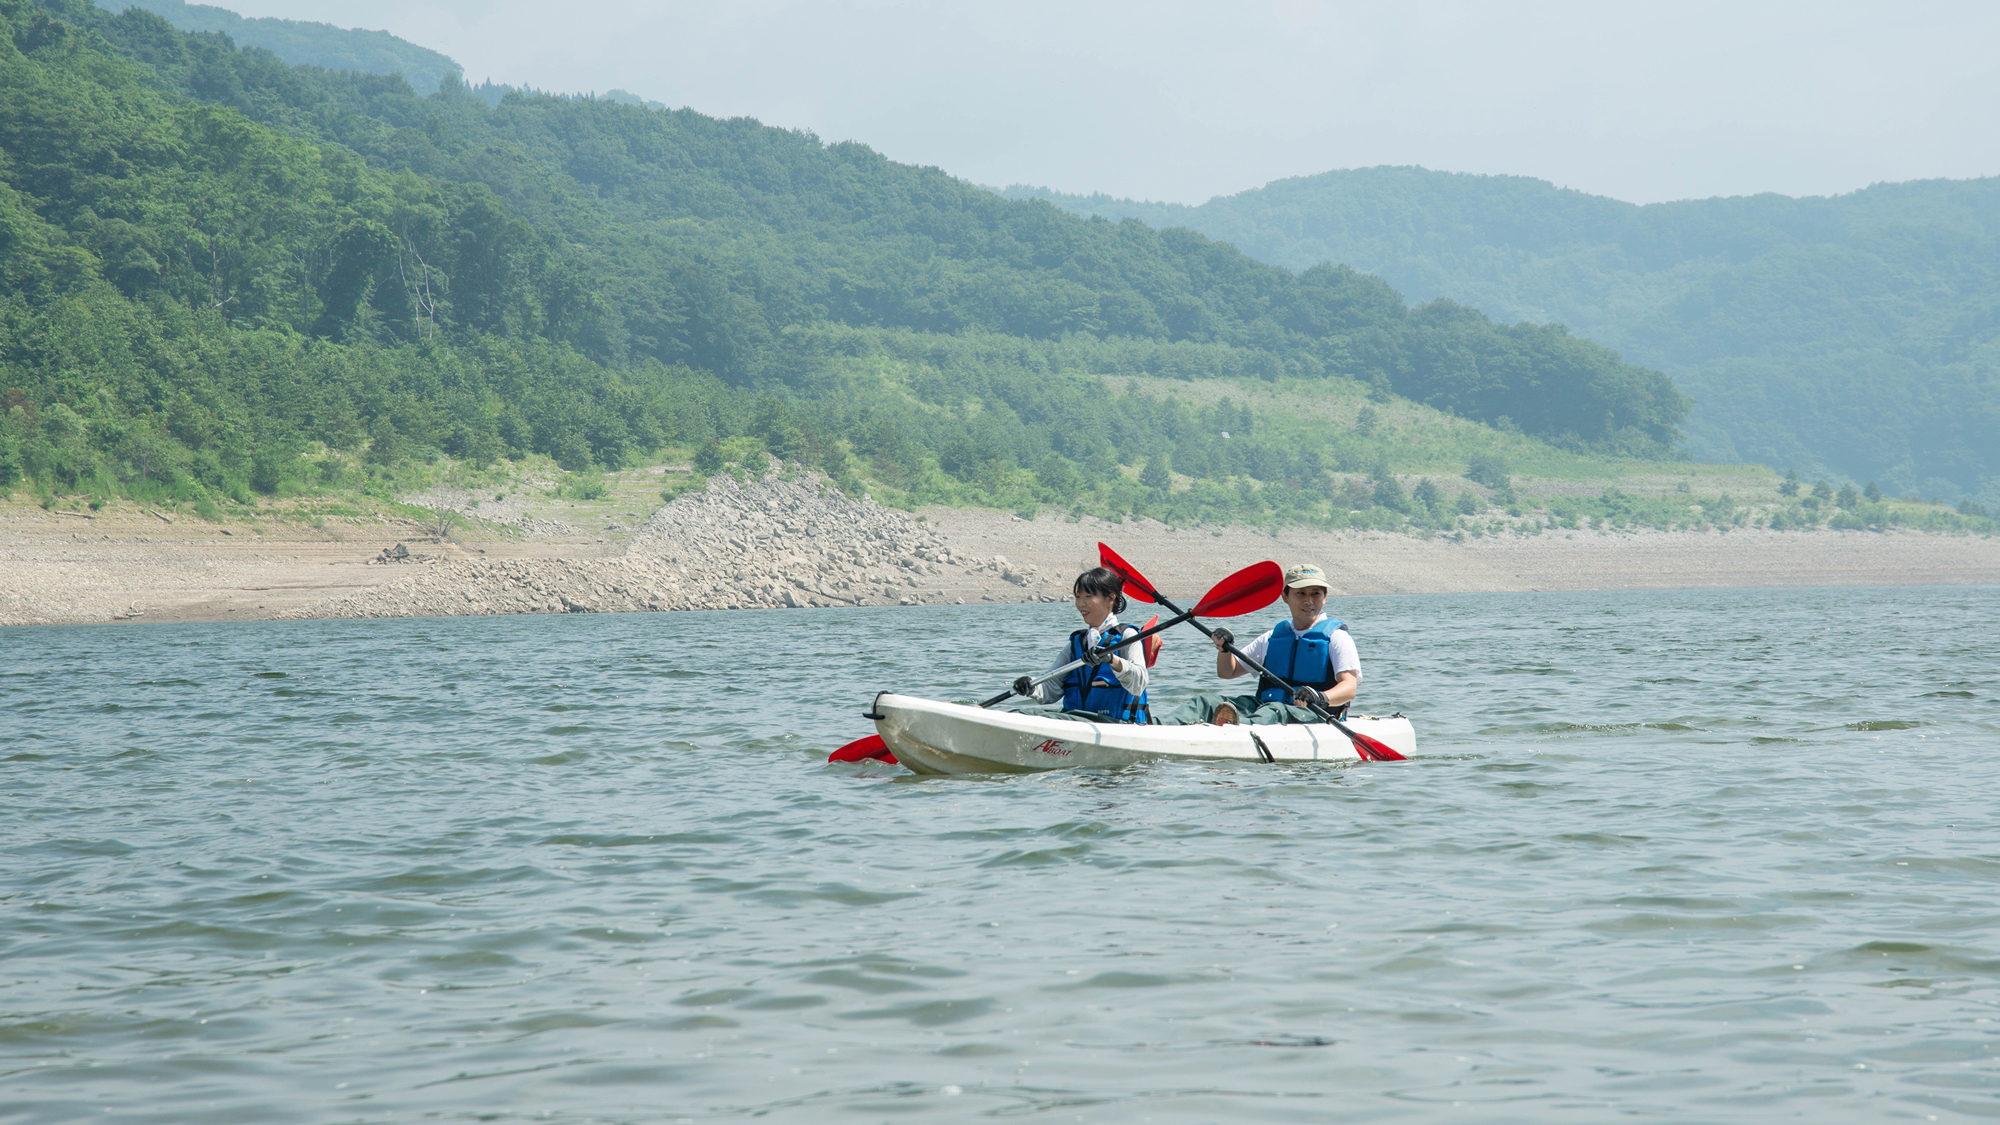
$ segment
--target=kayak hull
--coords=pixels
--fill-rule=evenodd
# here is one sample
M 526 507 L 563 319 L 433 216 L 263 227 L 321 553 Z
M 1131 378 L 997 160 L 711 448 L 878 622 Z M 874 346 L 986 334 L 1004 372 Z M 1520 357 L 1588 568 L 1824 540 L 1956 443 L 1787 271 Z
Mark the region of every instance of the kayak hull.
M 884 693 L 875 700 L 876 729 L 901 764 L 917 773 L 942 774 L 1039 772 L 1057 769 L 1118 767 L 1153 761 L 1192 760 L 1264 762 L 1326 761 L 1349 762 L 1361 759 L 1351 740 L 1327 724 L 1253 726 L 1170 726 L 1089 723 L 1025 712 L 1003 711 Z M 1355 717 L 1344 721 L 1356 732 L 1375 738 L 1408 757 L 1416 752 L 1412 723 L 1400 718 Z

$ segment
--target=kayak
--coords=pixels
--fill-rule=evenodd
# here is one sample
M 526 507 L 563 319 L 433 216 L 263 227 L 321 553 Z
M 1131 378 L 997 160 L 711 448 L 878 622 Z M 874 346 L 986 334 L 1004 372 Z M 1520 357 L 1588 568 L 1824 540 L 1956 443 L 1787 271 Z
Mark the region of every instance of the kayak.
M 871 716 L 881 737 L 903 766 L 922 774 L 1033 772 L 1069 768 L 1115 767 L 1155 761 L 1190 760 L 1272 762 L 1361 760 L 1351 739 L 1327 724 L 1168 726 L 1087 722 L 1026 712 L 994 710 L 886 693 L 877 696 Z M 1343 720 L 1355 732 L 1375 738 L 1408 757 L 1416 752 L 1413 725 L 1400 715 L 1391 717 L 1357 716 Z

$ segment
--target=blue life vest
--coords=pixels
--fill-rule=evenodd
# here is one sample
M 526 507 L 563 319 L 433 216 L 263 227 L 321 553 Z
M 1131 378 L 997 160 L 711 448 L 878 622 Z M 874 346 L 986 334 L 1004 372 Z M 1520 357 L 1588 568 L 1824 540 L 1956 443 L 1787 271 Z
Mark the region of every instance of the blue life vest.
M 1274 628 L 1262 663 L 1269 672 L 1297 684 L 1323 690 L 1338 682 L 1332 667 L 1330 647 L 1333 630 L 1346 628 L 1343 622 L 1329 618 L 1319 621 L 1303 633 L 1296 632 L 1289 620 L 1280 621 Z M 1257 702 L 1292 702 L 1292 690 L 1266 676 L 1260 681 Z
M 1147 693 L 1142 692 L 1135 698 L 1119 683 L 1108 660 L 1094 668 L 1087 665 L 1071 670 L 1062 681 L 1064 710 L 1106 713 L 1121 722 L 1146 724 L 1151 722 Z M 1070 660 L 1081 660 L 1088 648 L 1088 629 L 1073 632 L 1070 641 Z M 1122 624 L 1111 627 L 1121 637 L 1136 628 Z

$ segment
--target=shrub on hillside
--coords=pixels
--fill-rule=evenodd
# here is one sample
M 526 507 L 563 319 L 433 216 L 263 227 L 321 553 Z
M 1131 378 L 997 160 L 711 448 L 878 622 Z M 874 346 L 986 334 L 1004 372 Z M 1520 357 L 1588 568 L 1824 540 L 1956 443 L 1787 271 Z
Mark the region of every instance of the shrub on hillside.
M 1511 478 L 1511 467 L 1504 456 L 1497 453 L 1484 452 L 1474 454 L 1469 460 L 1466 478 L 1492 488 L 1497 488 L 1507 485 Z

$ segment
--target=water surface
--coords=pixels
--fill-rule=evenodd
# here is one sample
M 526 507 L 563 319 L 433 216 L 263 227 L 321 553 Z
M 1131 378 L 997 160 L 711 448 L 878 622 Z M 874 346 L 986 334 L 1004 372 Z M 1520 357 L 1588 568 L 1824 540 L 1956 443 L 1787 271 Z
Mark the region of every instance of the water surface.
M 0 1119 L 11 1121 L 962 1121 L 1015 1118 L 1056 1122 L 1956 1120 L 2000 1115 L 2000 590 L 1929 588 L 1352 598 L 1337 603 L 1363 646 L 1365 709 L 1409 713 L 1423 756 L 1402 765 L 1177 765 L 973 779 L 916 779 L 886 765 L 826 766 L 878 687 L 969 700 L 1042 663 L 1074 619 L 1066 605 L 0 630 Z M 1175 636 L 1157 672 L 1165 705 L 1208 683 L 1197 637 Z

